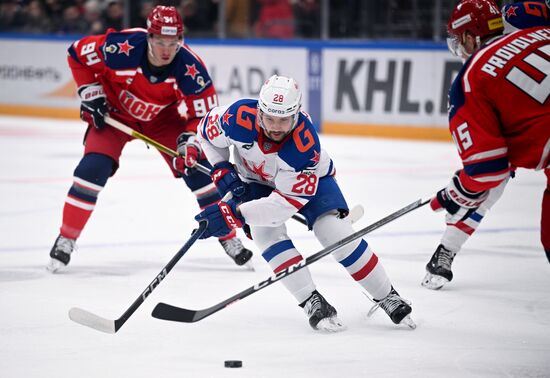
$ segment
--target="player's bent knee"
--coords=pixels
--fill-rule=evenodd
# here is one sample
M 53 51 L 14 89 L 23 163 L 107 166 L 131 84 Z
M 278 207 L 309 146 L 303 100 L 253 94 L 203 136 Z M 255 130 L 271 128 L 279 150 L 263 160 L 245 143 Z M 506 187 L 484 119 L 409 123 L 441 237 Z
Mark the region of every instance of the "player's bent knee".
M 252 226 L 250 227 L 253 240 L 260 251 L 265 251 L 270 247 L 284 240 L 288 240 L 289 238 L 287 234 L 286 226 L 284 224 L 276 227 L 266 227 Z
M 116 169 L 116 164 L 113 159 L 106 155 L 94 153 L 84 155 L 74 172 L 74 176 L 82 179 L 86 181 L 97 185 L 104 186 L 108 179 L 114 172 Z
M 338 211 L 334 210 L 324 214 L 318 218 L 313 226 L 313 230 L 317 239 L 325 247 L 333 244 L 347 237 L 355 232 L 350 222 L 344 218 L 340 218 Z M 359 238 L 344 246 L 333 253 L 336 258 L 341 255 L 347 255 L 349 252 L 354 250 L 359 244 L 362 238 Z

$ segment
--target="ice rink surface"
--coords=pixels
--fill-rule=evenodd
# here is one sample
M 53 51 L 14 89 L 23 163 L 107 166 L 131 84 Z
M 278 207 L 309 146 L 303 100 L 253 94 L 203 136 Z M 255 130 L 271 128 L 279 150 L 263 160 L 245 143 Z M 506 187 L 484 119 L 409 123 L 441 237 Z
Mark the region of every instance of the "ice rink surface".
M 443 215 L 424 207 L 366 236 L 399 292 L 413 303 L 413 317 L 419 326 L 414 331 L 394 326 L 382 310 L 367 318 L 371 304 L 341 266 L 329 256 L 310 266 L 319 291 L 336 307 L 348 330 L 337 334 L 319 334 L 310 329 L 305 315 L 279 282 L 195 324 L 160 321 L 149 316 L 158 301 L 191 308 L 206 308 L 269 277 L 270 271 L 249 239 L 244 242 L 255 252 L 253 273 L 233 264 L 215 240 L 200 241 L 191 249 L 116 335 L 104 334 L 70 321 L 67 312 L 74 305 L 111 319 L 118 318 L 153 279 L 189 237 L 198 208 L 193 197 L 181 180 L 174 180 L 158 153 L 137 140 L 127 145 L 118 173 L 107 185 L 66 271 L 52 276 L 44 269 L 60 224 L 63 204 L 82 151 L 83 123 L 6 117 L 0 119 L 0 376 L 4 378 L 57 377 L 389 377 L 550 377 L 550 268 L 539 241 L 540 203 L 545 185 L 544 173 L 520 170 L 474 236 L 453 263 L 454 281 L 438 292 L 420 287 L 425 265 L 438 244 L 444 228 Z M 322 144 L 335 161 L 339 183 L 350 205 L 363 204 L 367 213 L 355 226 L 360 229 L 415 200 L 431 194 L 447 184 L 453 171 L 461 165 L 452 144 L 322 136 Z M 321 248 L 310 231 L 290 220 L 287 227 L 299 250 L 307 257 Z M 223 361 L 233 359 L 244 361 L 241 369 L 224 369 Z

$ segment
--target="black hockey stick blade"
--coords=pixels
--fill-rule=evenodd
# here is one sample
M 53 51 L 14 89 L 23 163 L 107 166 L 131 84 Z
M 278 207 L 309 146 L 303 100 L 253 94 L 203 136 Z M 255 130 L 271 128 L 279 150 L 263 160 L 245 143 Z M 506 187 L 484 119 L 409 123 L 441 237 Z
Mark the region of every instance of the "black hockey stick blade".
M 194 230 L 191 236 L 188 240 L 170 261 L 145 289 L 141 294 L 123 314 L 118 319 L 114 320 L 101 317 L 86 310 L 79 308 L 71 308 L 69 312 L 69 318 L 75 322 L 102 332 L 113 334 L 117 332 L 126 322 L 130 317 L 167 275 L 181 258 L 191 247 L 195 242 L 206 230 L 208 221 L 200 221 L 198 229 Z
M 199 321 L 221 310 L 226 307 L 259 291 L 279 280 L 290 275 L 311 264 L 341 247 L 387 224 L 404 215 L 429 203 L 431 199 L 420 199 L 366 227 L 335 243 L 310 256 L 299 263 L 291 266 L 266 279 L 215 305 L 201 310 L 194 310 L 178 307 L 161 302 L 156 305 L 151 315 L 158 319 L 189 323 Z

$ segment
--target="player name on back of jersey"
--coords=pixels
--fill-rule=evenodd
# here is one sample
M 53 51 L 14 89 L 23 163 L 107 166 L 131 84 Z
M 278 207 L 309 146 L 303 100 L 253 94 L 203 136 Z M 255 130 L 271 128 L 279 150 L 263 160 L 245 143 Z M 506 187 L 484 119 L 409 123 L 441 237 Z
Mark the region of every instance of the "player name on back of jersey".
M 510 41 L 495 51 L 491 57 L 482 66 L 481 70 L 495 78 L 510 60 L 533 44 L 540 41 L 546 40 L 550 40 L 550 28 L 543 28 L 526 34 L 519 37 L 517 37 L 517 33 L 511 34 L 508 38 Z M 550 48 L 545 45 L 543 52 L 550 55 Z

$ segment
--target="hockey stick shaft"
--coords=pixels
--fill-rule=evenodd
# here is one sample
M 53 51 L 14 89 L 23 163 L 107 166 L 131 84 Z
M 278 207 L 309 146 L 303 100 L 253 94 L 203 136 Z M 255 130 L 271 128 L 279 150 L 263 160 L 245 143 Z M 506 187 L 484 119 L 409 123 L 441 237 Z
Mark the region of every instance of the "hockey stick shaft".
M 172 157 L 177 157 L 181 155 L 178 152 L 173 150 L 154 140 L 142 134 L 117 120 L 110 117 L 111 116 L 105 115 L 105 122 L 111 126 L 128 135 L 141 140 L 153 146 L 158 150 Z M 198 171 L 209 176 L 210 176 L 210 169 L 199 163 L 197 163 L 195 167 Z M 305 225 L 307 225 L 306 219 L 296 214 L 291 217 L 295 220 Z
M 137 131 L 109 116 L 105 116 L 105 122 L 111 126 L 128 135 L 141 140 L 153 146 L 160 151 L 172 157 L 177 157 L 181 155 L 177 151 L 173 150 Z M 206 174 L 210 176 L 210 169 L 201 164 L 197 163 L 195 168 L 202 173 Z
M 162 302 L 157 304 L 152 312 L 152 316 L 159 319 L 190 323 L 198 321 L 209 316 L 238 301 L 247 297 L 292 274 L 326 256 L 341 247 L 391 222 L 400 217 L 429 203 L 430 199 L 420 199 L 370 225 L 327 247 L 303 260 L 299 263 L 288 268 L 270 277 L 211 307 L 200 310 L 191 310 L 170 305 Z
M 115 320 L 112 320 L 100 317 L 86 310 L 75 308 L 70 309 L 69 314 L 70 319 L 78 323 L 100 331 L 113 334 L 117 332 L 126 322 L 167 275 L 173 268 L 181 258 L 201 236 L 207 228 L 208 221 L 200 221 L 198 229 L 194 230 L 191 236 L 188 240 L 176 254 L 145 289 L 122 315 L 122 316 Z

